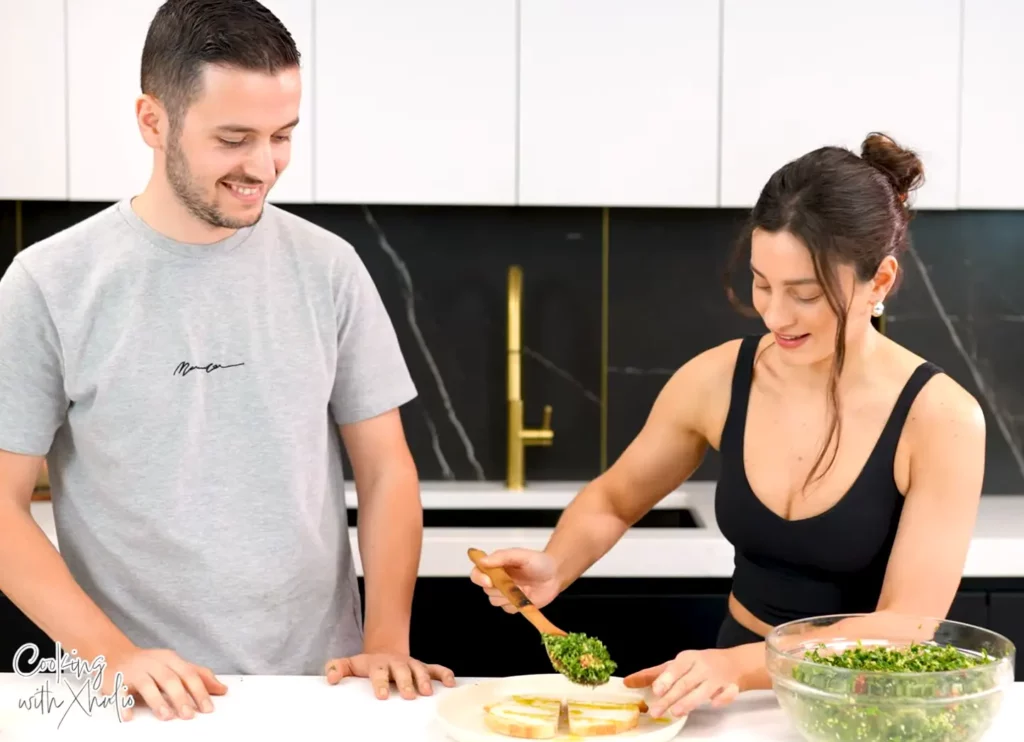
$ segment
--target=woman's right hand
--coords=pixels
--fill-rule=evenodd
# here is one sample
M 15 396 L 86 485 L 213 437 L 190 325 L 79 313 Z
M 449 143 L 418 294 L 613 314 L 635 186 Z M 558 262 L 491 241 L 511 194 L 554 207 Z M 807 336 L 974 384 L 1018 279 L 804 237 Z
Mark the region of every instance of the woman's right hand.
M 541 551 L 526 549 L 505 549 L 494 551 L 481 560 L 486 567 L 502 567 L 512 580 L 537 607 L 541 608 L 550 603 L 560 592 L 555 563 L 551 556 Z M 482 588 L 489 597 L 491 604 L 502 608 L 509 613 L 514 613 L 518 610 L 495 588 L 487 574 L 475 565 L 470 575 L 471 581 Z

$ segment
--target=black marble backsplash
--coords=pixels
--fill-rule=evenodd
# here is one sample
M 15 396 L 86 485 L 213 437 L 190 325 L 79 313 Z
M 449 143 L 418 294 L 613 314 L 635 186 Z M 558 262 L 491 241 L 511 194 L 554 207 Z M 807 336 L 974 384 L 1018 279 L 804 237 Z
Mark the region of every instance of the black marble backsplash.
M 553 406 L 554 446 L 526 449 L 526 480 L 591 479 L 618 456 L 640 429 L 656 395 L 674 369 L 704 349 L 732 337 L 762 329 L 759 322 L 739 315 L 726 300 L 720 276 L 745 214 L 732 209 L 642 209 L 285 205 L 288 209 L 349 239 L 364 259 L 388 307 L 421 396 L 402 411 L 408 437 L 423 480 L 503 480 L 505 473 L 506 272 L 511 264 L 523 266 L 523 391 L 527 426 L 538 426 L 545 403 Z M 887 304 L 887 333 L 896 340 L 939 365 L 981 400 L 989 424 L 985 494 L 1024 494 L 1024 387 L 1017 378 L 1024 365 L 1024 291 L 1017 285 L 1024 270 L 1024 212 L 923 211 L 912 224 L 913 250 L 904 258 L 905 282 Z M 5 269 L 19 242 L 27 246 L 105 207 L 105 203 L 21 202 L 0 201 L 0 266 Z M 716 479 L 719 460 L 712 451 L 693 478 Z

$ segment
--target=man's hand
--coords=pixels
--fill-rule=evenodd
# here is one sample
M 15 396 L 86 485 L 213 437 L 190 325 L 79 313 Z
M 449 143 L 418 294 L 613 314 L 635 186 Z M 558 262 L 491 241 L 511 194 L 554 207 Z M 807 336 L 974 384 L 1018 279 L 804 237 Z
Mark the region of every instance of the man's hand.
M 136 700 L 146 704 L 157 718 L 164 720 L 176 718 L 192 719 L 196 712 L 211 713 L 214 709 L 210 695 L 225 695 L 228 687 L 220 682 L 210 669 L 186 661 L 169 649 L 143 649 L 134 647 L 124 653 L 107 657 L 101 693 L 111 695 L 117 673 L 122 673 L 122 683 Z M 123 720 L 132 719 L 132 707 L 124 708 Z
M 350 657 L 332 659 L 325 667 L 328 684 L 335 685 L 344 677 L 365 677 L 371 680 L 376 696 L 381 699 L 388 699 L 390 682 L 394 681 L 402 698 L 414 699 L 418 692 L 422 695 L 432 695 L 433 691 L 432 681 L 436 679 L 448 687 L 454 687 L 455 683 L 454 673 L 449 669 L 440 665 L 422 663 L 406 655 L 391 653 L 366 653 Z

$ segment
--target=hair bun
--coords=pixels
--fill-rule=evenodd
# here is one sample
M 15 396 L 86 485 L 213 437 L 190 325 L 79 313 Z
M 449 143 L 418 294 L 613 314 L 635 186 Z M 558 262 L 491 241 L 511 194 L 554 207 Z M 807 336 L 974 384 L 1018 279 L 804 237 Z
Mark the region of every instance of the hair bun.
M 882 133 L 872 132 L 864 141 L 861 148 L 861 158 L 884 173 L 892 184 L 901 200 L 905 201 L 911 191 L 921 186 L 924 180 L 924 165 L 916 153 L 900 146 L 890 137 Z

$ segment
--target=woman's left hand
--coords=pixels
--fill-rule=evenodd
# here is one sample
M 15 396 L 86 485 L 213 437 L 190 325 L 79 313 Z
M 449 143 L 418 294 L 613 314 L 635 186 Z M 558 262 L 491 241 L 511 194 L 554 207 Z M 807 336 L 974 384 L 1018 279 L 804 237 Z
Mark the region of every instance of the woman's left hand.
M 676 658 L 659 666 L 643 669 L 624 678 L 626 687 L 639 688 L 650 686 L 656 699 L 649 707 L 650 717 L 659 717 L 669 708 L 674 716 L 681 717 L 708 701 L 714 707 L 720 707 L 732 702 L 739 693 L 740 671 L 727 649 L 684 650 Z

